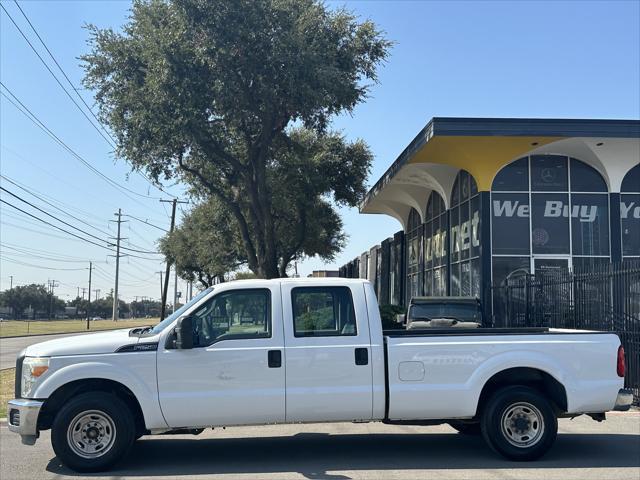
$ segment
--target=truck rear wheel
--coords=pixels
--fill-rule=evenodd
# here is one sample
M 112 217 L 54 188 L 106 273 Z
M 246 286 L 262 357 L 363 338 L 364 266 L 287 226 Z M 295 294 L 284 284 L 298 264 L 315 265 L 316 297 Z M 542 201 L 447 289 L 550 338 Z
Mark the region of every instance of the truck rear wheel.
M 75 397 L 63 406 L 54 419 L 51 436 L 52 446 L 58 458 L 68 467 L 78 472 L 95 472 L 107 470 L 127 454 L 135 438 L 135 424 L 133 416 L 128 406 L 116 396 L 105 392 L 90 392 Z
M 481 419 L 481 426 L 483 437 L 492 449 L 509 459 L 521 461 L 534 460 L 542 456 L 550 449 L 557 435 L 557 418 L 551 405 L 543 395 L 535 389 L 524 386 L 510 386 L 497 391 L 489 400 L 484 409 Z

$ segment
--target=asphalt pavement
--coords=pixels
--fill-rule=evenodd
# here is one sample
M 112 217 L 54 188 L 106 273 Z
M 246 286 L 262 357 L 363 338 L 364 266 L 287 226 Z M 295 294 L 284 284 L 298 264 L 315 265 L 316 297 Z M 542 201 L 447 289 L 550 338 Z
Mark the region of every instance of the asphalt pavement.
M 533 462 L 512 462 L 499 457 L 488 448 L 480 438 L 457 434 L 448 426 L 425 427 L 389 426 L 378 423 L 362 424 L 348 423 L 243 427 L 209 430 L 198 436 L 167 436 L 145 437 L 137 441 L 129 456 L 113 470 L 105 474 L 79 475 L 62 466 L 51 450 L 49 432 L 44 432 L 34 447 L 20 445 L 19 436 L 9 433 L 5 425 L 0 426 L 0 480 L 72 478 L 77 479 L 228 479 L 320 479 L 335 480 L 358 479 L 464 479 L 625 480 L 640 480 L 640 411 L 623 414 L 611 414 L 606 422 L 598 423 L 584 417 L 560 420 L 560 434 L 553 448 L 543 459 Z
M 50 335 L 42 335 L 4 338 L 0 338 L 0 370 L 14 367 L 17 355 L 23 349 L 30 345 L 46 341 L 80 334 L 93 333 L 96 332 L 77 332 L 75 333 L 69 333 Z

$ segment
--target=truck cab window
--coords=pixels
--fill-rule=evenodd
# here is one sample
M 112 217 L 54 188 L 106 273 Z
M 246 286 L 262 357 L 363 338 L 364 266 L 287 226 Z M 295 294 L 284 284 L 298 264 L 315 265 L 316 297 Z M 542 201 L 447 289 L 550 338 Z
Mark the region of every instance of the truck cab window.
M 229 339 L 267 338 L 271 336 L 270 291 L 266 289 L 256 289 L 254 290 L 235 290 L 221 293 L 215 296 L 192 314 L 194 326 L 194 347 L 201 347 L 208 346 L 218 341 Z
M 297 287 L 292 290 L 292 298 L 294 333 L 296 337 L 315 336 L 330 336 L 357 335 L 357 330 L 351 290 L 347 287 Z

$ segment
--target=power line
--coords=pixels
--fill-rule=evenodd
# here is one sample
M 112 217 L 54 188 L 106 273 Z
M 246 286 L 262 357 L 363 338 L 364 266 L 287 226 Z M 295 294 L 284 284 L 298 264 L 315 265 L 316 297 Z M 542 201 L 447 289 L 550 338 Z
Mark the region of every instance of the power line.
M 92 261 L 96 263 L 106 263 L 103 261 L 96 262 L 95 260 L 77 257 L 71 257 L 55 254 L 51 254 L 48 252 L 30 248 L 25 248 L 4 242 L 0 242 L 2 248 L 11 250 L 13 252 L 4 252 L 9 253 L 13 256 L 17 255 L 22 256 L 28 256 L 32 258 L 39 258 L 56 262 L 71 263 L 85 263 L 88 261 Z
M 87 239 L 56 225 L 38 217 L 10 203 L 0 198 L 0 202 L 1 202 L 25 214 L 50 226 L 79 239 L 95 245 L 105 249 L 109 251 L 114 252 L 109 247 L 102 245 L 91 240 Z
M 132 219 L 150 226 L 162 231 L 168 234 L 168 230 L 164 228 L 158 226 L 151 223 L 147 220 L 143 220 L 132 215 L 128 214 L 124 214 L 122 215 Z
M 22 186 L 17 183 L 4 175 L 0 174 L 0 178 L 2 178 L 29 194 L 59 211 L 83 224 L 92 228 L 106 235 L 109 235 L 109 233 L 71 214 L 67 212 L 63 209 L 57 206 L 37 195 L 25 187 Z
M 69 93 L 39 54 L 25 35 L 3 6 L 3 9 L 26 41 L 41 61 L 57 82 L 85 117 L 111 147 L 115 149 L 115 145 L 116 141 L 111 134 L 79 93 L 68 76 L 42 38 L 35 27 L 17 1 L 18 0 L 14 0 L 14 2 L 38 39 L 73 90 L 76 95 L 81 101 L 97 123 L 107 135 L 109 138 L 108 140 L 104 135 L 96 126 L 91 119 L 88 118 L 84 111 L 73 99 Z M 169 196 L 175 199 L 175 196 L 166 191 L 161 187 L 157 185 L 142 172 L 136 171 L 139 175 L 147 181 L 150 185 Z
M 97 246 L 107 250 L 113 253 L 114 251 L 110 248 L 104 245 L 102 245 L 92 240 L 83 237 L 67 230 L 61 227 L 47 221 L 20 208 L 0 198 L 0 202 L 5 204 L 33 218 L 54 228 L 70 235 L 86 242 Z M 134 257 L 145 260 L 150 260 L 157 261 L 157 259 L 148 258 L 130 254 Z M 107 240 L 100 240 L 103 241 L 108 244 Z
M 64 149 L 93 172 L 115 188 L 120 190 L 120 192 L 132 200 L 146 208 L 146 206 L 126 193 L 127 192 L 146 199 L 160 199 L 160 197 L 155 197 L 144 195 L 119 184 L 101 172 L 83 157 L 72 149 L 39 119 L 1 80 L 0 85 L 7 91 L 12 98 L 0 91 L 1 94 L 24 115 L 46 133 Z
M 3 144 L 0 147 L 10 153 L 17 158 L 40 170 L 57 181 L 62 183 L 85 196 L 90 195 L 95 195 L 95 192 L 86 190 L 81 188 L 76 184 L 72 184 L 64 178 L 58 176 Z M 67 209 L 85 217 L 100 221 L 105 220 L 101 217 L 98 217 L 95 213 L 89 212 L 74 205 L 70 205 L 40 191 L 29 187 L 33 191 L 46 198 L 54 202 L 63 206 Z M 165 219 L 151 218 L 146 211 L 144 216 L 147 222 L 161 223 Z M 100 198 L 105 204 L 115 208 L 119 205 L 104 198 Z M 14 179 L 18 184 L 24 185 Z
M 14 2 L 38 39 L 58 68 L 73 90 L 78 98 L 79 98 L 86 108 L 91 114 L 97 123 L 101 126 L 103 130 L 109 137 L 114 144 L 116 141 L 111 134 L 105 127 L 84 99 L 79 93 L 66 73 L 48 47 L 24 11 L 19 4 L 17 0 L 14 0 Z M 116 145 L 111 144 L 112 148 Z
M 0 6 L 5 13 L 9 18 L 15 27 L 51 75 L 77 108 L 92 126 L 112 148 L 116 148 L 111 142 L 97 126 L 93 122 L 82 108 L 64 86 L 48 65 L 16 22 L 3 5 L 0 2 Z M 18 4 L 18 7 L 33 29 L 33 26 Z M 40 38 L 37 32 L 36 35 Z
M 0 185 L 0 190 L 5 192 L 26 204 L 63 224 L 81 232 L 88 236 L 101 241 L 105 241 L 103 238 L 99 237 L 77 227 L 51 214 L 30 202 L 15 194 Z
M 54 219 L 65 225 L 75 229 L 95 239 L 108 243 L 106 240 L 90 233 L 59 218 L 42 209 L 12 192 L 1 186 L 0 185 L 0 190 L 1 190 L 16 198 L 24 203 Z M 125 247 L 121 247 L 122 249 L 138 253 L 149 254 L 153 254 L 160 255 L 160 253 L 156 252 L 147 251 Z
M 20 261 L 9 258 L 3 255 L 0 255 L 0 260 L 24 266 L 48 270 L 67 271 L 77 271 L 86 270 L 86 268 L 61 268 L 47 267 L 39 265 L 36 265 L 25 262 Z

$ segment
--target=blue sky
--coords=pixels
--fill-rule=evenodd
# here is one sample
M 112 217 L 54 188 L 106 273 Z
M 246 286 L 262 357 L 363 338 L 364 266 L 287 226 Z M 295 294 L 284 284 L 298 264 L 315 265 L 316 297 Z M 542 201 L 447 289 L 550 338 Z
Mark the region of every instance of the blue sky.
M 363 18 L 371 18 L 396 43 L 387 62 L 380 70 L 380 83 L 372 88 L 370 98 L 352 113 L 335 119 L 333 125 L 351 139 L 364 138 L 376 156 L 369 183 L 373 184 L 432 116 L 590 118 L 640 118 L 640 1 L 507 2 L 457 1 L 359 1 L 345 5 Z M 0 22 L 0 79 L 31 111 L 70 147 L 108 177 L 147 198 L 124 193 L 105 182 L 48 137 L 3 97 L 0 104 L 0 170 L 3 176 L 31 190 L 54 205 L 92 225 L 82 227 L 98 236 L 116 232 L 111 221 L 117 209 L 162 227 L 168 227 L 167 209 L 156 198 L 167 197 L 130 171 L 123 161 L 115 162 L 109 145 L 80 113 L 31 50 L 3 11 Z M 0 208 L 1 234 L 0 289 L 8 288 L 11 274 L 15 285 L 57 279 L 61 285 L 55 290 L 65 298 L 75 297 L 78 287 L 86 287 L 88 260 L 97 262 L 92 285 L 104 295 L 113 286 L 114 262 L 103 249 L 70 238 L 2 204 Z M 87 51 L 85 22 L 117 28 L 124 24 L 130 4 L 125 1 L 24 1 L 19 3 L 75 86 L 79 89 L 82 74 L 77 57 Z M 350 243 L 332 265 L 312 258 L 298 266 L 303 276 L 315 269 L 338 267 L 401 228 L 395 220 L 381 215 L 360 215 L 355 208 L 342 211 Z M 123 258 L 120 295 L 128 301 L 136 296 L 158 297 L 161 259 Z M 151 250 L 161 231 L 129 217 L 122 230 L 129 248 Z M 1 2 L 55 72 L 59 73 L 12 1 Z M 77 222 L 2 178 L 1 185 L 73 224 Z M 92 106 L 91 92 L 79 90 L 84 99 Z M 3 192 L 2 198 L 19 206 L 20 202 Z M 182 191 L 176 186 L 167 189 L 178 196 Z M 329 2 L 330 7 L 339 7 L 345 2 Z

